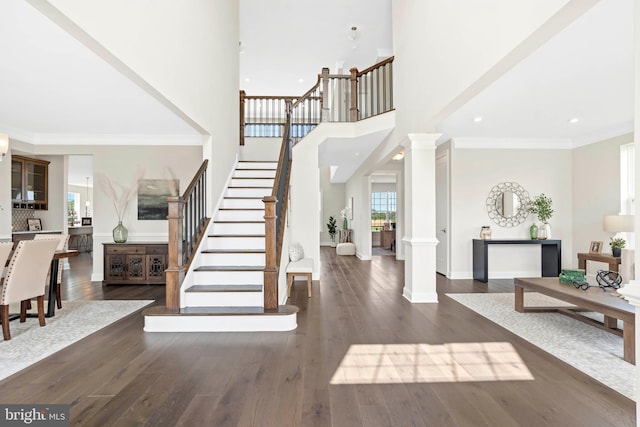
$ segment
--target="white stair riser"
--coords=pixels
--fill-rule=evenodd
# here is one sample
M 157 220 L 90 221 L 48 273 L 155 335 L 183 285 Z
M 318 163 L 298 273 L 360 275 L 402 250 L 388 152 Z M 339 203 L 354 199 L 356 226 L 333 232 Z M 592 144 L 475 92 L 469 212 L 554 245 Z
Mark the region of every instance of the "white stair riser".
M 215 221 L 235 221 L 233 220 L 242 221 L 264 221 L 264 216 L 265 212 L 263 208 L 260 210 L 219 210 L 216 216 Z
M 273 178 L 263 178 L 241 179 L 232 179 L 230 185 L 238 187 L 246 186 L 255 187 L 266 187 L 273 188 L 274 180 Z
M 226 196 L 231 197 L 261 197 L 270 196 L 273 190 L 272 188 L 227 188 Z
M 207 249 L 265 249 L 265 241 L 264 237 L 209 237 L 207 240 Z
M 256 223 L 228 223 L 214 222 L 212 230 L 213 234 L 232 235 L 246 235 L 265 234 L 265 226 L 264 222 Z
M 237 266 L 265 266 L 265 253 L 203 253 L 201 256 L 201 265 L 218 266 L 232 265 Z
M 256 331 L 287 331 L 294 330 L 297 326 L 297 318 L 296 313 L 289 315 L 250 315 L 244 316 L 240 315 L 228 316 L 145 316 L 145 322 L 144 331 L 149 332 L 233 332 Z
M 249 199 L 242 199 L 244 198 L 236 199 L 231 199 L 225 198 L 220 206 L 223 208 L 260 208 L 264 209 L 265 205 L 261 198 Z
M 249 284 L 263 284 L 264 273 L 261 271 L 194 271 L 194 285 L 203 285 L 207 284 L 218 285 Z
M 233 307 L 252 306 L 263 307 L 264 299 L 262 292 L 186 292 L 184 301 L 186 307 Z
M 273 162 L 247 162 L 239 161 L 236 170 L 245 169 L 273 169 L 273 170 L 277 169 L 277 163 Z
M 236 169 L 233 174 L 233 177 L 243 177 L 264 178 L 275 178 L 276 172 L 275 170 L 240 170 Z

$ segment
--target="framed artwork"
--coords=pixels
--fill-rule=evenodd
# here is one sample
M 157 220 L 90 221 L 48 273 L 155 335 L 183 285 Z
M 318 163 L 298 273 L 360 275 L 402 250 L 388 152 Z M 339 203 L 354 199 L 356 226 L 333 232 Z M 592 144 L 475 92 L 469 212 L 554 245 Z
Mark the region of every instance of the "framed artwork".
M 40 231 L 42 230 L 42 226 L 41 219 L 39 218 L 29 218 L 27 219 L 28 223 L 28 231 Z
M 166 200 L 167 196 L 178 196 L 179 180 L 175 179 L 142 179 L 138 181 L 138 220 L 166 220 L 168 215 L 168 204 Z
M 590 244 L 589 254 L 599 254 L 602 252 L 602 248 L 603 242 L 601 241 L 592 241 Z
M 81 225 L 84 226 L 92 226 L 92 218 L 90 217 L 82 217 L 81 220 Z

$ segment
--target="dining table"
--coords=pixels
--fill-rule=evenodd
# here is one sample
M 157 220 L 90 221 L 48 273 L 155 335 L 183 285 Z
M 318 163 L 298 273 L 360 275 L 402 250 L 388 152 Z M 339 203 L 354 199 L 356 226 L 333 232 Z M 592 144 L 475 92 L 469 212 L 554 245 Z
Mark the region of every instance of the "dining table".
M 64 250 L 55 250 L 51 263 L 49 279 L 48 300 L 47 312 L 45 313 L 45 317 L 51 317 L 55 316 L 57 289 L 57 283 L 58 271 L 60 267 L 60 260 L 77 256 L 79 255 L 79 250 L 72 250 L 66 249 Z

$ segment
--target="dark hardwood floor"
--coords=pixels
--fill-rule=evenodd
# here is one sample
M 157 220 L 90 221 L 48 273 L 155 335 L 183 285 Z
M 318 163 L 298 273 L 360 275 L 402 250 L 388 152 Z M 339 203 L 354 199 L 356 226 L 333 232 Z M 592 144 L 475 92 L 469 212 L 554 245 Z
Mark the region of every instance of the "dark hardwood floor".
M 290 302 L 300 307 L 297 330 L 280 333 L 143 333 L 143 318 L 138 311 L 1 382 L 0 403 L 70 403 L 72 425 L 89 426 L 151 425 L 156 426 L 475 426 L 635 426 L 635 403 L 443 295 L 448 292 L 512 292 L 511 281 L 491 281 L 488 285 L 470 280 L 452 281 L 438 275 L 439 304 L 411 304 L 402 297 L 403 264 L 388 256 L 377 256 L 371 261 L 360 261 L 354 256 L 335 256 L 335 248 L 321 248 L 323 280 L 313 284 L 313 298 L 307 298 L 305 282 L 296 281 Z M 356 344 L 411 344 L 482 343 L 487 342 L 511 342 L 533 376 L 533 380 L 338 385 L 329 383 L 349 349 Z M 85 254 L 71 260 L 72 269 L 64 272 L 63 299 L 156 299 L 160 304 L 165 296 L 163 286 L 108 286 L 89 282 L 90 256 Z M 607 369 L 607 360 L 602 360 L 602 369 Z

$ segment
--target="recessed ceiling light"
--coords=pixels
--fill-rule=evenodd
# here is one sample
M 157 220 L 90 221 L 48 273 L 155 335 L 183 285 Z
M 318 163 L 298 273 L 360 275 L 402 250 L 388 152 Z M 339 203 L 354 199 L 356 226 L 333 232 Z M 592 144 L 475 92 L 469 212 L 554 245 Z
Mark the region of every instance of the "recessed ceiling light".
M 401 151 L 399 152 L 393 156 L 392 155 L 392 160 L 401 160 L 404 156 L 405 155 L 404 151 Z
M 473 121 L 473 122 L 477 123 L 482 121 L 484 119 L 480 116 L 478 116 L 474 118 Z
M 299 83 L 303 83 L 304 81 L 304 79 L 303 78 L 299 78 L 298 81 Z
M 246 77 L 245 79 L 244 77 L 244 82 L 248 82 L 246 83 L 250 82 L 250 78 Z
M 574 124 L 579 122 L 580 120 L 580 119 L 576 117 L 569 119 L 569 123 Z

